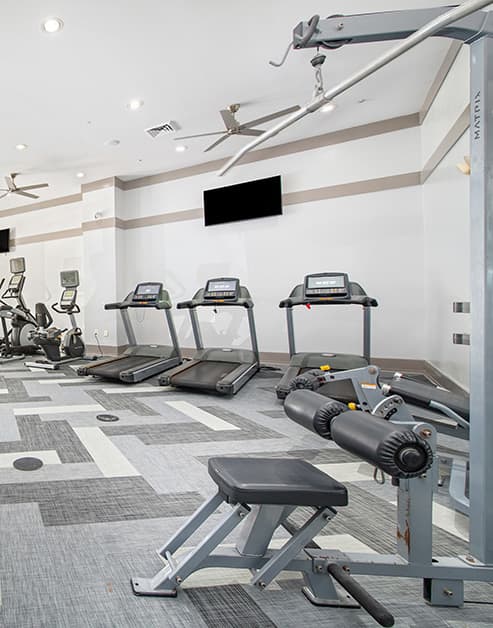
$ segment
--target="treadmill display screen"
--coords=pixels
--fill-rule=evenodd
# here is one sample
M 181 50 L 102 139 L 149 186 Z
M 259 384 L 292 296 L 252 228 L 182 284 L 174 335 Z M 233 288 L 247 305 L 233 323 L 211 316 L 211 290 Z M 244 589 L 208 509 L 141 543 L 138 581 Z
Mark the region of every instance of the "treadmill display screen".
M 207 282 L 206 288 L 204 294 L 204 299 L 237 299 L 239 294 L 239 279 L 227 278 L 225 279 L 214 279 Z
M 349 285 L 348 276 L 345 274 L 333 274 L 328 273 L 322 274 L 309 275 L 305 277 L 305 282 L 304 287 L 305 297 L 317 297 L 321 298 L 325 297 L 346 298 L 349 294 Z
M 22 275 L 18 274 L 19 275 L 13 275 L 10 280 L 10 284 L 9 282 L 10 287 L 14 287 L 18 286 L 21 281 L 21 279 Z
M 310 276 L 308 279 L 308 283 L 307 287 L 310 289 L 319 288 L 343 288 L 345 285 L 344 281 L 344 277 L 340 276 Z
M 162 283 L 142 283 L 137 285 L 133 296 L 132 301 L 136 302 L 155 303 L 159 300 L 159 298 L 162 288 Z

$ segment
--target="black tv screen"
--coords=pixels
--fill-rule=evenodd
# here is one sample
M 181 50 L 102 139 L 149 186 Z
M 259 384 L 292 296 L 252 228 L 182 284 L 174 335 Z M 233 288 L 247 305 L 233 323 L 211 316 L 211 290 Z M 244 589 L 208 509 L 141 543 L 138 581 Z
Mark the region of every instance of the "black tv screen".
M 8 228 L 6 229 L 0 229 L 0 253 L 4 253 L 9 252 L 9 247 L 10 229 Z
M 214 225 L 262 217 L 282 215 L 281 176 L 275 176 L 220 188 L 205 190 L 203 195 L 204 205 L 204 216 L 205 226 Z

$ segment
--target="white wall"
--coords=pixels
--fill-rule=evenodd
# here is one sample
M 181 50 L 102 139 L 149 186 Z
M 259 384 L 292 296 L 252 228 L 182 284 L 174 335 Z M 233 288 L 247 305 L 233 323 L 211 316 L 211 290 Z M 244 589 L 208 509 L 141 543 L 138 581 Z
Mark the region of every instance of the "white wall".
M 470 300 L 469 178 L 461 173 L 456 166 L 469 153 L 469 132 L 466 132 L 422 187 L 422 196 L 424 223 L 424 268 L 425 298 L 427 304 L 426 327 L 426 359 L 467 389 L 469 381 L 469 349 L 465 346 L 457 346 L 452 343 L 452 334 L 470 331 L 470 316 L 462 314 L 453 314 L 452 301 L 466 301 Z M 469 102 L 469 50 L 464 46 L 459 55 L 422 127 L 423 164 L 425 164 Z
M 423 231 L 420 188 L 401 189 L 286 206 L 282 217 L 235 223 L 205 228 L 201 219 L 177 222 L 125 231 L 126 283 L 130 287 L 139 281 L 155 280 L 164 281 L 175 302 L 187 299 L 212 276 L 238 276 L 253 294 L 260 351 L 287 352 L 285 314 L 277 305 L 308 272 L 343 271 L 379 300 L 380 306 L 374 313 L 374 355 L 382 357 L 422 358 L 424 352 Z M 420 155 L 419 132 L 417 128 L 246 165 L 235 169 L 233 177 L 218 180 L 214 173 L 132 190 L 125 193 L 124 217 L 128 218 L 200 207 L 203 189 L 282 172 L 284 193 L 419 170 Z M 362 335 L 361 308 L 345 307 L 296 311 L 298 349 L 361 352 Z M 210 310 L 201 312 L 205 342 L 212 345 L 248 346 L 248 328 L 244 312 L 223 308 L 217 316 Z M 142 340 L 158 342 L 163 333 L 159 315 L 149 311 L 143 323 L 135 322 L 138 335 Z M 176 311 L 175 316 L 181 343 L 188 347 L 194 346 L 187 315 Z

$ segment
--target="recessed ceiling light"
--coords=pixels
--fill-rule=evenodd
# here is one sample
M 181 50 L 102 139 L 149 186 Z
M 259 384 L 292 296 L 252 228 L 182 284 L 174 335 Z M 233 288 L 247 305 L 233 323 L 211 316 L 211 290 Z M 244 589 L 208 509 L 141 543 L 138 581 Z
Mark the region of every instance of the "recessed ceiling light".
M 178 145 L 175 147 L 175 151 L 178 152 L 185 152 L 188 148 L 187 146 L 183 145 Z
M 136 99 L 132 99 L 128 104 L 127 106 L 129 109 L 134 111 L 139 109 L 144 105 L 144 101 L 142 100 Z
M 42 30 L 48 33 L 55 33 L 60 31 L 63 27 L 64 23 L 60 18 L 56 17 L 51 17 L 45 19 L 42 23 Z
M 105 143 L 106 146 L 117 146 L 120 144 L 120 140 L 116 139 L 110 139 L 112 140 L 107 140 Z
M 26 150 L 29 147 L 26 144 L 20 143 L 16 145 L 16 149 L 20 151 Z
M 77 172 L 76 175 L 77 178 L 83 178 L 85 177 L 85 173 L 81 171 L 79 172 Z
M 330 101 L 322 106 L 319 110 L 323 113 L 330 113 L 334 111 L 336 107 L 336 104 L 332 101 Z

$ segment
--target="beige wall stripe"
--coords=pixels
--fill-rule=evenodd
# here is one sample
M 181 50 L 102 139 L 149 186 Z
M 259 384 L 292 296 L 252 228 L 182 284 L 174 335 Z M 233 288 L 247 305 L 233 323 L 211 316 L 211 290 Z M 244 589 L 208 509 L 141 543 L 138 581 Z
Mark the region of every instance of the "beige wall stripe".
M 123 220 L 114 217 L 110 217 L 110 218 L 94 220 L 82 223 L 81 227 L 83 232 L 102 229 L 107 228 L 123 228 L 122 226 Z
M 83 232 L 81 228 L 75 228 L 64 230 L 34 235 L 11 239 L 11 245 L 16 246 L 62 239 L 81 236 Z
M 261 149 L 248 154 L 241 163 L 250 163 L 274 158 L 291 154 L 378 135 L 414 127 L 419 125 L 419 114 L 415 113 L 333 132 L 294 141 L 268 148 Z M 226 163 L 227 159 L 220 159 L 211 161 L 193 166 L 170 171 L 124 182 L 124 189 L 129 190 L 194 176 L 218 170 Z
M 449 48 L 445 56 L 444 60 L 439 69 L 427 93 L 419 114 L 419 123 L 422 124 L 429 112 L 437 96 L 455 61 L 462 47 L 462 42 L 454 40 L 450 44 Z
M 98 190 L 112 187 L 116 187 L 122 189 L 124 182 L 117 177 L 107 177 L 107 178 L 87 183 L 81 185 L 81 190 L 82 194 Z
M 82 194 L 75 194 L 56 198 L 20 206 L 14 207 L 0 211 L 0 218 L 43 209 L 47 209 L 58 206 L 82 201 Z
M 149 216 L 134 219 L 124 220 L 122 228 L 127 230 L 141 227 L 145 227 L 154 225 L 191 220 L 202 218 L 203 214 L 202 208 L 195 209 L 192 209 Z
M 425 183 L 449 152 L 455 145 L 469 127 L 470 121 L 470 107 L 467 106 L 447 134 L 440 143 L 423 168 L 421 175 L 421 183 Z
M 418 185 L 420 184 L 420 172 L 407 173 L 363 181 L 359 181 L 312 189 L 283 194 L 283 205 L 289 205 L 316 201 L 377 192 L 394 189 Z

